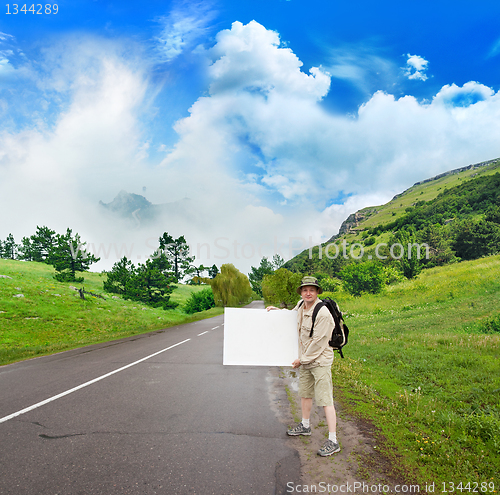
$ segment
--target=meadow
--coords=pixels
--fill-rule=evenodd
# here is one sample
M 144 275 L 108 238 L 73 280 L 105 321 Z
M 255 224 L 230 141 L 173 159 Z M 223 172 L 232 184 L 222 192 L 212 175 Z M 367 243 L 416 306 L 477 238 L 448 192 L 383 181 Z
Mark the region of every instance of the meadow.
M 177 284 L 177 289 L 171 294 L 171 300 L 179 303 L 179 308 L 168 310 L 149 307 L 137 302 L 125 300 L 102 291 L 104 275 L 90 272 L 84 272 L 85 284 L 74 284 L 74 286 L 104 297 L 104 299 L 86 294 L 85 301 L 81 299 L 78 292 L 71 288 L 72 283 L 60 283 L 54 279 L 54 268 L 42 263 L 0 259 L 0 274 L 11 278 L 0 277 L 0 365 L 6 364 L 37 356 L 44 355 L 157 330 L 184 323 L 222 314 L 224 308 L 216 308 L 192 315 L 186 315 L 181 308 L 192 292 L 202 290 L 206 285 L 197 286 Z M 21 293 L 24 297 L 14 297 Z
M 328 294 L 339 303 L 351 332 L 348 345 L 344 349 L 345 359 L 336 358 L 332 367 L 336 397 L 350 413 L 370 420 L 380 435 L 380 448 L 404 478 L 421 484 L 435 482 L 439 491 L 451 491 L 448 482 L 461 487 L 456 491 L 489 492 L 498 491 L 500 474 L 500 255 L 424 270 L 417 278 L 388 287 L 382 294 L 353 297 L 341 291 Z

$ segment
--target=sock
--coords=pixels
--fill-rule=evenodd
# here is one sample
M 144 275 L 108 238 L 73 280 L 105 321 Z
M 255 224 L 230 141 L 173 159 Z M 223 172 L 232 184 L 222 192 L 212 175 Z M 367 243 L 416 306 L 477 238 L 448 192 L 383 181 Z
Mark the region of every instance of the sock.
M 311 420 L 307 419 L 302 418 L 302 422 L 301 420 L 303 426 L 307 428 L 310 427 L 310 421 Z
M 330 440 L 335 443 L 337 443 L 337 441 L 336 432 L 329 432 L 329 440 Z

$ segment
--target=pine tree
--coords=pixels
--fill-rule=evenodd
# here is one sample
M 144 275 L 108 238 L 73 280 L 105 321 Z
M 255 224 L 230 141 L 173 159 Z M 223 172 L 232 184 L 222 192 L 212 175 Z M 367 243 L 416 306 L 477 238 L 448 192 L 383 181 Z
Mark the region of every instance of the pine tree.
M 127 284 L 135 272 L 135 268 L 131 261 L 124 256 L 121 260 L 115 263 L 110 272 L 104 272 L 107 277 L 103 284 L 104 291 L 120 294 L 125 294 Z
M 217 275 L 219 272 L 219 271 L 216 265 L 214 263 L 211 268 L 208 269 L 209 277 L 212 279 L 214 279 Z
M 275 265 L 269 261 L 267 257 L 262 257 L 259 267 L 251 267 L 251 271 L 248 276 L 251 285 L 254 292 L 256 292 L 259 296 L 263 297 L 262 290 L 262 281 L 265 275 L 273 274 L 275 267 Z
M 40 227 L 38 226 L 35 234 L 31 236 L 32 246 L 32 257 L 33 261 L 43 262 L 47 262 L 49 256 L 56 243 L 56 232 L 52 230 L 45 226 Z
M 33 261 L 33 250 L 31 238 L 25 237 L 23 237 L 21 241 L 21 245 L 19 247 L 19 254 L 20 252 L 19 259 L 26 261 Z
M 18 247 L 12 234 L 13 233 L 10 233 L 5 241 L 4 240 L 3 247 L 3 258 L 10 259 L 16 259 L 16 258 Z
M 175 239 L 172 236 L 165 232 L 159 239 L 160 249 L 164 254 L 171 265 L 176 282 L 179 282 L 189 271 L 191 263 L 194 261 L 195 257 L 189 257 L 190 249 L 183 235 Z
M 154 265 L 153 260 L 147 260 L 145 264 L 141 264 L 134 270 L 126 284 L 124 297 L 128 299 L 136 300 L 155 307 L 163 307 L 164 309 L 173 308 L 178 304 L 170 301 L 170 295 L 176 287 L 172 284 L 173 278 L 163 273 L 159 268 Z
M 86 243 L 82 242 L 77 232 L 73 237 L 72 230 L 68 228 L 65 235 L 56 234 L 56 243 L 48 255 L 47 262 L 53 266 L 57 272 L 55 278 L 59 281 L 83 282 L 83 277 L 76 278 L 76 272 L 88 271 L 90 265 L 100 260 L 100 259 L 89 253 L 84 248 Z

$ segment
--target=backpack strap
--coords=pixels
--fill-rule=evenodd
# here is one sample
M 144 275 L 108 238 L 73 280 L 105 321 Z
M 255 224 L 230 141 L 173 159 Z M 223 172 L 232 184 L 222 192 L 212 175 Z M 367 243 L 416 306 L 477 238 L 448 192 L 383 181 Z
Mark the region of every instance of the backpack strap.
M 313 330 L 316 318 L 319 311 L 324 305 L 324 304 L 321 300 L 315 307 L 313 311 L 312 318 L 312 323 L 309 337 L 311 338 L 313 334 Z
M 324 304 L 320 299 L 320 301 L 315 307 L 313 311 L 312 318 L 312 323 L 309 337 L 311 338 L 313 334 L 314 324 L 318 313 L 322 306 L 323 308 Z M 302 300 L 299 304 L 299 308 L 303 305 L 304 301 Z

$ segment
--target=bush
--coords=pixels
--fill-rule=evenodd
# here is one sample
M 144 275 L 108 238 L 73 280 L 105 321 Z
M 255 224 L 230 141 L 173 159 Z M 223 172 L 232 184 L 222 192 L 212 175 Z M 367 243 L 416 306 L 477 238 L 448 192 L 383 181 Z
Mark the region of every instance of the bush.
M 385 284 L 385 273 L 381 263 L 374 261 L 370 261 L 368 262 L 358 263 L 349 265 L 343 268 L 341 275 L 345 290 L 354 296 L 359 296 L 365 292 L 374 294 L 381 292 Z
M 490 318 L 485 321 L 481 322 L 478 326 L 478 330 L 482 333 L 489 334 L 500 333 L 500 315 L 498 315 Z
M 395 266 L 388 264 L 383 267 L 384 272 L 385 276 L 385 283 L 388 285 L 397 283 L 403 281 L 405 278 L 401 271 L 396 268 Z
M 330 292 L 334 292 L 340 288 L 342 284 L 342 282 L 340 279 L 336 278 L 326 277 L 328 278 L 323 278 L 320 283 L 320 285 L 323 290 L 323 291 Z
M 497 253 L 500 240 L 500 226 L 493 222 L 481 220 L 477 222 L 467 219 L 455 226 L 455 230 L 456 236 L 452 246 L 458 256 L 465 260 L 470 260 Z
M 202 311 L 207 310 L 215 306 L 214 296 L 211 288 L 206 288 L 198 292 L 193 292 L 187 301 L 184 307 L 184 311 L 189 314 Z

